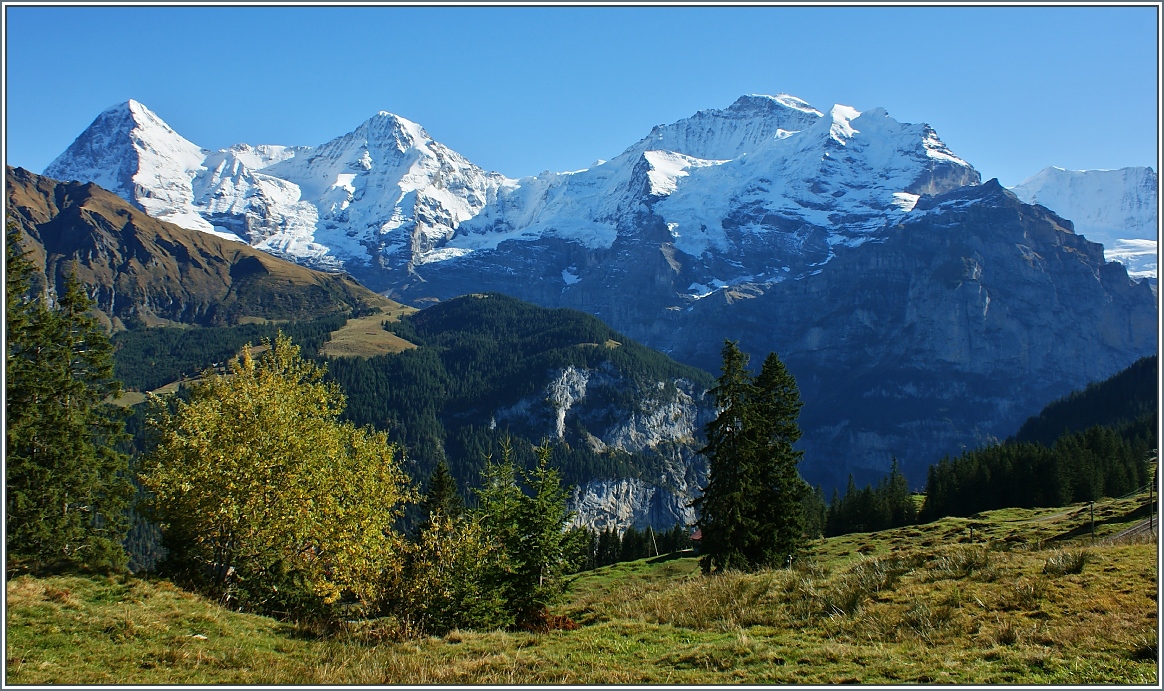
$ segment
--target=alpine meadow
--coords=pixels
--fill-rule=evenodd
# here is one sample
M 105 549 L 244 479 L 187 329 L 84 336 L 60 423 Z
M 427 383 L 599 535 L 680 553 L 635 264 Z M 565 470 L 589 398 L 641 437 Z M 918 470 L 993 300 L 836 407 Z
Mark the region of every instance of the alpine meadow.
M 1158 182 L 1148 138 L 1132 158 L 1097 125 L 1085 142 L 1051 134 L 1079 114 L 1046 100 L 1036 127 L 1008 73 L 995 76 L 998 98 L 980 100 L 977 82 L 997 72 L 989 55 L 974 79 L 952 64 L 934 94 L 905 96 L 893 79 L 903 55 L 928 85 L 938 68 L 912 36 L 866 52 L 863 33 L 940 25 L 962 38 L 989 24 L 1002 37 L 1024 16 L 1032 46 L 998 44 L 1035 93 L 1066 73 L 1126 114 L 1127 140 L 1139 137 L 1141 113 L 1100 88 L 1075 55 L 1019 60 L 1044 42 L 1049 20 L 1089 57 L 1110 35 L 1143 42 L 1120 22 L 1156 8 L 624 7 L 44 8 L 5 6 L 13 47 L 30 31 L 110 76 L 75 88 L 73 125 L 47 117 L 39 135 L 23 123 L 49 81 L 10 48 L 6 152 L 63 136 L 32 172 L 10 161 L 5 170 L 5 685 L 289 685 L 1122 685 L 1160 687 Z M 673 114 L 671 71 L 684 75 L 702 110 L 628 136 L 604 119 L 561 115 L 557 152 L 511 89 L 534 92 L 563 114 L 624 85 L 625 31 L 649 26 L 636 57 L 651 55 L 619 117 L 637 124 L 641 100 Z M 186 72 L 172 58 L 211 28 L 221 36 L 281 36 L 262 51 L 242 40 L 236 57 L 266 64 L 243 88 L 223 61 L 212 123 L 197 98 L 174 91 Z M 546 161 L 565 160 L 600 135 L 627 138 L 585 169 L 510 177 L 481 166 L 511 134 L 493 115 L 503 98 Z M 739 91 L 768 83 L 757 64 L 784 64 L 788 86 L 815 98 L 833 88 L 882 89 L 894 111 Z M 319 28 L 354 19 L 385 44 L 377 62 L 335 65 L 319 91 L 318 50 L 351 51 Z M 114 20 L 141 31 L 157 62 L 125 70 L 84 36 Z M 820 56 L 830 75 L 777 58 L 781 51 L 821 52 L 798 35 L 808 17 L 870 65 Z M 712 50 L 689 38 L 738 16 L 739 43 Z M 433 129 L 386 110 L 340 115 L 369 94 L 434 121 Z M 1131 62 L 1102 85 L 1113 93 L 1153 91 Z M 982 142 L 1043 158 L 1018 178 Z M 221 145 L 260 124 L 291 142 Z M 422 70 L 410 26 L 442 37 Z M 1084 171 L 1058 167 L 1086 147 L 1099 163 Z M 779 18 L 788 47 L 753 40 Z M 574 33 L 610 53 L 584 58 Z M 913 117 L 925 107 L 945 134 Z M 982 114 L 1016 103 L 1004 121 Z M 446 109 L 473 127 L 451 128 Z

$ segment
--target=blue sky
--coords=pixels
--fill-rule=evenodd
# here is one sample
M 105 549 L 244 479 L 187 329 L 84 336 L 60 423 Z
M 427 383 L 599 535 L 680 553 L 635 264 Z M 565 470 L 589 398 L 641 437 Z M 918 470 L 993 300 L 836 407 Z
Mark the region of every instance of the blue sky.
M 838 102 L 864 110 L 880 106 L 902 122 L 929 122 L 953 151 L 1008 186 L 1051 164 L 1074 169 L 1158 165 L 1158 23 L 1156 7 L 1016 7 L 472 8 L 8 7 L 6 11 L 6 162 L 40 172 L 106 107 L 131 98 L 141 101 L 189 140 L 212 150 L 240 142 L 316 145 L 349 131 L 381 109 L 418 121 L 436 138 L 484 168 L 513 176 L 586 168 L 597 158 L 610 159 L 658 124 L 671 122 L 701 109 L 726 107 L 743 93 L 791 93 L 824 110 Z

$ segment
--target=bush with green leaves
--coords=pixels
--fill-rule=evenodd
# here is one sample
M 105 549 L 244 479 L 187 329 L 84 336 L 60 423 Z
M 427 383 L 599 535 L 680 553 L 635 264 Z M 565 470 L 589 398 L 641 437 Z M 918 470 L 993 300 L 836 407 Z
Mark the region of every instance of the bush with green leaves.
M 495 630 L 510 627 L 515 622 L 500 589 L 495 588 L 489 576 L 502 570 L 506 555 L 486 537 L 479 517 L 474 515 L 451 517 L 438 511 L 430 514 L 407 553 L 404 567 L 392 581 L 387 590 L 389 594 L 383 610 L 385 614 L 395 615 L 407 632 L 421 635 L 442 634 L 455 629 Z
M 142 460 L 141 482 L 151 495 L 149 510 L 161 527 L 168 555 L 162 569 L 197 585 L 237 607 L 286 616 L 332 618 L 346 602 L 367 609 L 378 605 L 392 573 L 403 566 L 404 539 L 394 527 L 403 503 L 412 498 L 398 450 L 384 434 L 339 421 L 345 399 L 334 384 L 324 383 L 321 367 L 300 357 L 299 350 L 280 332 L 257 359 L 248 345 L 223 374 L 207 371 L 203 380 L 190 388 L 189 400 L 163 404 L 155 398 L 152 423 L 158 434 L 157 447 Z

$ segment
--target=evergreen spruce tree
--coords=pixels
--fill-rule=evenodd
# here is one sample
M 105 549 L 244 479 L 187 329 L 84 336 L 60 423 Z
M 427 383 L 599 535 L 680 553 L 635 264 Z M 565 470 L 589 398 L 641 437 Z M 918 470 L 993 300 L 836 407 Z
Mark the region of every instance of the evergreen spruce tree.
M 797 465 L 803 453 L 792 448 L 801 435 L 796 421 L 802 403 L 794 379 L 774 352 L 766 358 L 759 376 L 753 379 L 746 370 L 748 358 L 733 342 L 727 341 L 722 352 L 722 374 L 712 391 L 719 413 L 707 428 L 707 445 L 702 451 L 710 460 L 709 479 L 701 497 L 694 503 L 701 513 L 697 523 L 702 532 L 701 567 L 705 573 L 735 569 L 746 570 L 787 564 L 805 545 L 805 496 L 812 492 L 798 474 Z
M 604 566 L 616 563 L 620 560 L 621 542 L 618 533 L 613 528 L 607 527 L 599 534 L 596 552 L 596 562 L 598 566 Z
M 890 527 L 899 527 L 915 523 L 917 518 L 917 510 L 904 475 L 900 470 L 900 465 L 895 456 L 892 460 L 890 474 L 887 480 L 887 491 L 891 514 Z
M 68 277 L 54 307 L 49 307 L 45 296 L 29 296 L 34 267 L 20 249 L 20 232 L 10 225 L 6 237 L 7 269 L 5 279 L 7 352 L 6 357 L 6 525 L 9 562 L 36 569 L 61 566 L 82 566 L 101 569 L 123 569 L 127 559 L 122 544 L 128 527 L 126 514 L 133 487 L 126 477 L 127 457 L 113 448 L 124 437 L 122 417 L 106 400 L 120 392 L 120 385 L 112 379 L 111 343 L 89 313 L 92 303 L 73 273 Z
M 802 404 L 795 380 L 774 352 L 765 359 L 754 385 L 755 391 L 747 422 L 756 438 L 755 454 L 748 472 L 746 490 L 751 497 L 748 505 L 756 508 L 756 525 L 754 542 L 745 549 L 752 567 L 786 565 L 803 549 L 806 520 L 803 498 L 812 491 L 801 478 L 796 468 L 804 453 L 793 449 L 793 444 L 802 436 L 796 421 Z
M 708 483 L 694 503 L 699 515 L 697 524 L 702 533 L 700 565 L 703 572 L 721 572 L 727 569 L 747 569 L 747 559 L 740 549 L 745 542 L 749 511 L 745 489 L 747 466 L 751 451 L 746 434 L 747 408 L 753 389 L 747 369 L 748 356 L 740 351 L 735 342 L 726 340 L 722 352 L 721 375 L 711 392 L 719 413 L 706 427 L 707 444 L 700 452 L 709 458 Z
M 548 606 L 558 599 L 565 590 L 564 576 L 571 567 L 572 556 L 581 550 L 579 543 L 585 534 L 565 529 L 573 516 L 567 507 L 568 489 L 562 486 L 559 472 L 549 464 L 551 449 L 547 444 L 537 448 L 538 463 L 530 472 L 519 473 L 512 462 L 511 449 L 506 441 L 503 445 L 503 458 L 500 464 L 489 464 L 484 475 L 483 487 L 476 491 L 479 498 L 478 514 L 487 538 L 493 541 L 504 557 L 493 565 L 486 580 L 507 604 L 510 623 L 523 627 L 534 628 L 544 623 Z M 527 495 L 518 484 L 521 479 L 531 490 L 532 496 Z
M 463 501 L 457 489 L 456 482 L 444 460 L 439 460 L 429 480 L 427 491 L 421 505 L 422 513 L 424 518 L 419 530 L 422 531 L 430 525 L 434 515 L 439 514 L 453 520 L 459 519 L 464 509 Z

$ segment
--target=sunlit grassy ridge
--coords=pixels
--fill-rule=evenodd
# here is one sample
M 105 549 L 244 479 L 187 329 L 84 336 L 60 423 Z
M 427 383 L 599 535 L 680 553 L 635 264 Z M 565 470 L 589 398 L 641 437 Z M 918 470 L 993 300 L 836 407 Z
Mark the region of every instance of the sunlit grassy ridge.
M 331 358 L 340 357 L 373 357 L 386 354 L 397 353 L 416 346 L 383 328 L 384 323 L 399 320 L 400 316 L 415 312 L 415 309 L 401 305 L 397 305 L 374 315 L 358 318 L 349 319 L 344 326 L 330 334 L 330 339 L 320 349 L 321 354 Z
M 674 555 L 601 568 L 578 576 L 558 611 L 582 625 L 578 630 L 546 633 L 454 632 L 442 638 L 398 640 L 391 621 L 366 622 L 325 638 L 271 619 L 228 612 L 165 581 L 93 576 L 21 577 L 8 581 L 8 683 L 573 683 L 863 683 L 1156 684 L 1158 572 L 1155 540 L 1112 544 L 1103 540 L 1146 516 L 1146 496 L 1097 505 L 1097 540 L 1091 542 L 1088 506 L 1002 511 L 870 534 L 849 535 L 818 542 L 812 555 L 789 569 L 703 578 L 695 557 Z

